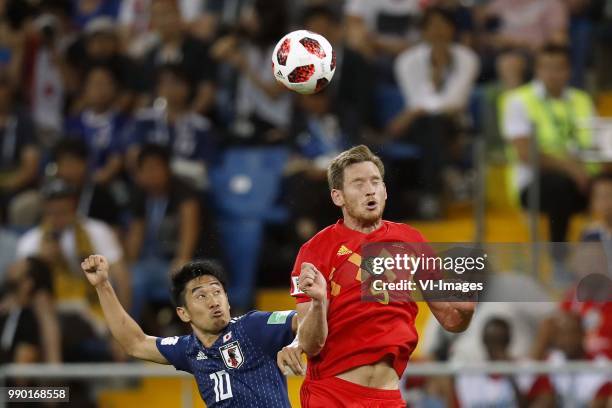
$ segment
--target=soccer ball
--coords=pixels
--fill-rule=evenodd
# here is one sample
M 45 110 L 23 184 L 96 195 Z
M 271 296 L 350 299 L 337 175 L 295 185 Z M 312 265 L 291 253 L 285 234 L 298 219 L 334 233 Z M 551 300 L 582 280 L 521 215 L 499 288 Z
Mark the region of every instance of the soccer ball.
M 327 86 L 333 77 L 336 66 L 336 57 L 331 45 L 323 36 L 307 30 L 298 30 L 285 35 L 278 43 L 274 49 L 272 56 L 272 67 L 275 78 L 289 89 L 302 94 L 312 94 L 318 92 Z

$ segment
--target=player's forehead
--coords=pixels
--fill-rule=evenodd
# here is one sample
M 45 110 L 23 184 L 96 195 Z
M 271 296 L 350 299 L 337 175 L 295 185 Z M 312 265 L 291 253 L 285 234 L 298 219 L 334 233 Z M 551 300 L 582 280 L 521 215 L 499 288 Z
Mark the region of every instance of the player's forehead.
M 207 289 L 217 288 L 221 288 L 222 286 L 219 280 L 215 277 L 211 275 L 204 275 L 195 278 L 189 281 L 185 287 L 187 292 L 192 292 L 190 291 L 196 290 L 200 288 Z
M 365 162 L 354 163 L 347 166 L 344 170 L 344 181 L 350 181 L 361 178 L 367 178 L 367 179 L 375 177 L 381 178 L 381 173 L 376 164 L 370 161 L 363 161 Z

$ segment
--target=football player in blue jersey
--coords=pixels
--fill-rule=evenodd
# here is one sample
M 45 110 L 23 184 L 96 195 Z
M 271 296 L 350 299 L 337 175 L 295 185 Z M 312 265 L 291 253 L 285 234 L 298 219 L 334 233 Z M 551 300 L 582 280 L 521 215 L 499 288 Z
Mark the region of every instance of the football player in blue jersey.
M 196 379 L 202 397 L 208 407 L 289 407 L 286 379 L 277 366 L 277 352 L 293 340 L 298 327 L 295 311 L 273 312 L 252 311 L 240 317 L 230 318 L 230 307 L 225 289 L 225 279 L 222 271 L 218 265 L 209 261 L 194 261 L 186 264 L 172 276 L 172 295 L 178 315 L 182 321 L 190 324 L 193 330 L 191 335 L 161 338 L 146 335 L 124 309 L 117 298 L 109 280 L 107 259 L 99 255 L 91 255 L 82 262 L 81 266 L 88 280 L 96 289 L 105 318 L 112 334 L 130 356 L 140 359 L 165 364 L 172 364 L 176 369 L 192 373 Z M 301 362 L 294 361 L 290 372 L 304 373 Z

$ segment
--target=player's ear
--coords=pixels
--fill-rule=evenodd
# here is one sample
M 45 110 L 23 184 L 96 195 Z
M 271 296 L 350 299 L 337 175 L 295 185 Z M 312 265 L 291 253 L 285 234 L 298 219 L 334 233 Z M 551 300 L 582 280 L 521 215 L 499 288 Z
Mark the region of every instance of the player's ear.
M 385 202 L 387 199 L 387 194 L 386 185 L 383 181 L 384 198 Z
M 331 192 L 331 197 L 333 202 L 336 206 L 341 207 L 344 205 L 344 200 L 342 191 L 337 189 L 332 189 Z
M 177 314 L 181 320 L 182 321 L 185 323 L 189 323 L 191 322 L 191 318 L 188 310 L 184 307 L 176 307 L 176 310 Z

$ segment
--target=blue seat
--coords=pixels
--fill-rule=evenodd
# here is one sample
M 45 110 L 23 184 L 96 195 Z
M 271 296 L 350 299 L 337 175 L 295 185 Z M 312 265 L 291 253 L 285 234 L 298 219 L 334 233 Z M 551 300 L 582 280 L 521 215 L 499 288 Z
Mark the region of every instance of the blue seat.
M 259 253 L 263 239 L 265 222 L 281 222 L 288 219 L 288 211 L 277 204 L 281 188 L 283 171 L 289 155 L 289 149 L 282 147 L 266 147 L 264 148 L 233 148 L 225 151 L 218 165 L 211 168 L 210 177 L 213 199 L 219 216 L 217 222 L 224 254 L 232 277 L 229 292 L 231 302 L 236 308 L 245 309 L 250 307 L 253 300 Z
M 402 94 L 398 86 L 393 84 L 381 84 L 376 87 L 374 96 L 376 109 L 376 120 L 378 125 L 384 127 L 396 116 L 403 110 L 406 105 Z
M 280 190 L 283 171 L 289 155 L 289 150 L 284 147 L 267 147 L 263 148 L 233 148 L 225 151 L 219 164 L 211 169 L 210 177 L 213 195 L 216 207 L 219 213 L 224 216 L 243 218 L 260 218 L 266 220 L 279 220 L 287 215 L 285 210 L 276 205 Z
M 402 112 L 406 105 L 406 103 L 398 86 L 394 84 L 382 84 L 376 87 L 375 96 L 375 100 L 377 108 L 376 117 L 379 126 L 383 127 L 387 126 L 392 119 Z M 378 153 L 385 158 L 391 160 L 396 160 L 415 159 L 420 157 L 420 148 L 416 145 L 404 142 L 390 142 L 378 147 Z
M 419 146 L 412 144 L 401 142 L 390 142 L 379 146 L 378 151 L 379 155 L 385 159 L 394 160 L 419 159 L 421 155 L 421 150 Z

